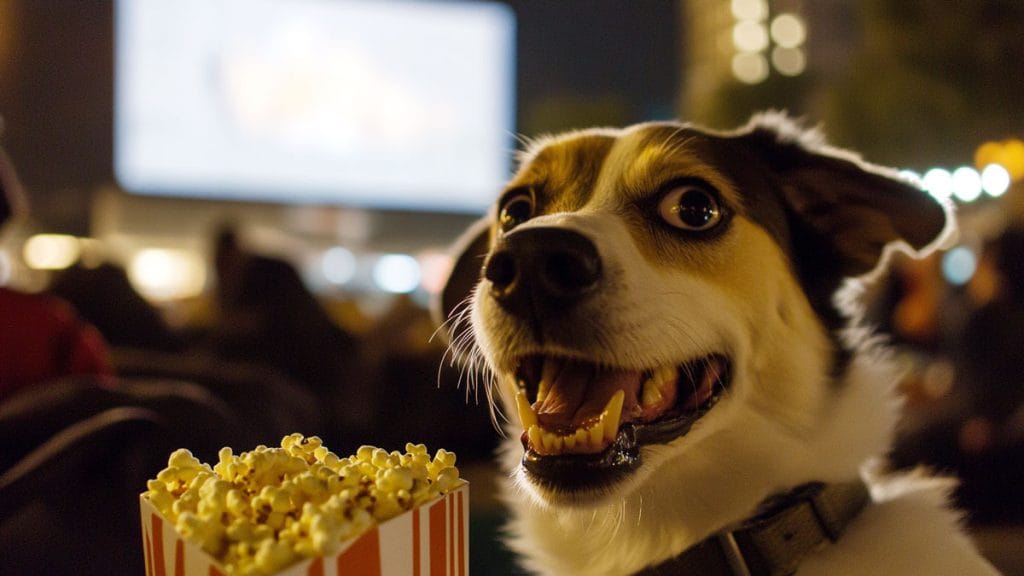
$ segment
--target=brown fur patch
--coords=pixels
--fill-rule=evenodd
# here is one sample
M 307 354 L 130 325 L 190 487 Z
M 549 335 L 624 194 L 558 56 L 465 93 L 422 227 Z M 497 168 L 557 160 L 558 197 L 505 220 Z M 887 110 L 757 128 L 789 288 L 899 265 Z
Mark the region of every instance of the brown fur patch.
M 536 195 L 538 213 L 552 213 L 577 210 L 587 202 L 593 193 L 602 165 L 615 142 L 613 134 L 596 131 L 569 134 L 546 144 L 529 157 L 505 189 L 530 188 Z

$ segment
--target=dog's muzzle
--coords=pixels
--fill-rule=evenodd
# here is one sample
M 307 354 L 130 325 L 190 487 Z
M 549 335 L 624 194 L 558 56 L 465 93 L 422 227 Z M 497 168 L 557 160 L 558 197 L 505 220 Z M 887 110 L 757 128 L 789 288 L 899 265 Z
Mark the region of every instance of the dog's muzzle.
M 509 232 L 500 242 L 485 263 L 484 277 L 491 282 L 491 295 L 497 303 L 509 313 L 527 322 L 537 331 L 543 319 L 556 317 L 569 310 L 597 288 L 602 277 L 602 265 L 597 249 L 593 242 L 578 232 L 560 228 L 525 228 Z
M 668 443 L 682 436 L 715 404 L 731 379 L 731 361 L 726 355 L 714 352 L 677 363 L 638 369 L 618 368 L 582 355 L 566 355 L 564 350 L 577 344 L 576 338 L 563 336 L 594 312 L 592 299 L 607 287 L 604 267 L 595 242 L 578 232 L 560 227 L 519 227 L 501 237 L 485 263 L 483 275 L 490 284 L 487 295 L 509 315 L 505 322 L 517 322 L 533 331 L 534 346 L 544 349 L 553 344 L 562 351 L 555 354 L 532 351 L 517 357 L 509 376 L 517 383 L 517 411 L 523 424 L 524 468 L 534 481 L 567 491 L 582 490 L 612 483 L 638 467 L 642 445 Z

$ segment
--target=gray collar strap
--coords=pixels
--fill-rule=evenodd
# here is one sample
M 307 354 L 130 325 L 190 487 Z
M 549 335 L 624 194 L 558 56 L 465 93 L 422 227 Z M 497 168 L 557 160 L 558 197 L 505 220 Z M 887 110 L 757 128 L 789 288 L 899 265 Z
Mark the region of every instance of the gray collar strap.
M 700 575 L 705 576 L 786 576 L 795 573 L 801 561 L 809 555 L 838 540 L 845 529 L 864 509 L 871 501 L 867 487 L 861 480 L 836 484 L 811 483 L 801 486 L 787 493 L 770 498 L 761 505 L 758 513 L 738 526 L 715 534 L 674 558 L 639 572 L 638 576 Z

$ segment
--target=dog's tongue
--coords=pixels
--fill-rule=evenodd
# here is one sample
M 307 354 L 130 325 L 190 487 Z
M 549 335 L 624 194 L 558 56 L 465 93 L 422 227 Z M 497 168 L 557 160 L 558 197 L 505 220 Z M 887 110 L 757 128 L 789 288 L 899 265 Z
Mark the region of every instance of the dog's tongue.
M 548 430 L 573 430 L 587 425 L 598 419 L 612 396 L 620 389 L 625 391 L 625 399 L 622 412 L 624 421 L 636 408 L 642 372 L 617 369 L 600 368 L 590 363 L 568 360 L 547 359 L 546 363 L 557 363 L 544 368 L 544 376 L 548 381 L 542 381 L 540 387 L 542 392 L 533 406 L 541 426 Z

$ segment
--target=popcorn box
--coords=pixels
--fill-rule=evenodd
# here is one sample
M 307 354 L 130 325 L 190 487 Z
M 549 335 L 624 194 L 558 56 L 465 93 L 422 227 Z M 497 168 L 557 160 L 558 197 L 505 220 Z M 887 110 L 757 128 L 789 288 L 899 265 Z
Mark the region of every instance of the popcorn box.
M 342 544 L 338 552 L 331 556 L 303 560 L 275 574 L 275 576 L 467 576 L 469 551 L 469 485 L 464 481 L 459 487 L 444 495 L 376 525 L 361 535 Z M 167 520 L 144 495 L 140 495 L 143 546 L 147 576 L 227 576 L 228 571 L 194 543 L 180 536 L 175 530 L 174 523 Z

